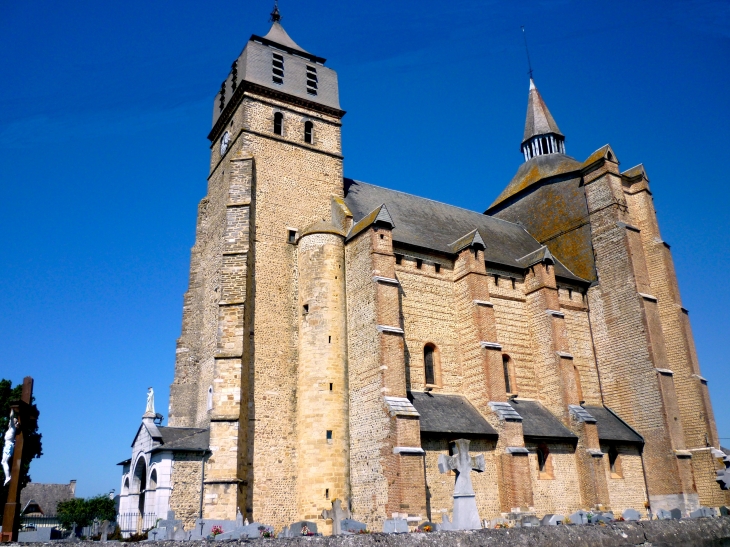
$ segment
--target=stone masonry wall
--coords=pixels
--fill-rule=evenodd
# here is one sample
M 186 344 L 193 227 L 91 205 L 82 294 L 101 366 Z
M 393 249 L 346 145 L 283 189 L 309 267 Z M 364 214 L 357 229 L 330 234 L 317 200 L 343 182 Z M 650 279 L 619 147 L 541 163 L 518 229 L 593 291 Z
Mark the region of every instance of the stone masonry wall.
M 176 518 L 181 519 L 186 530 L 191 530 L 200 514 L 201 472 L 201 456 L 196 454 L 177 454 L 173 462 L 171 480 L 170 510 L 175 512 Z

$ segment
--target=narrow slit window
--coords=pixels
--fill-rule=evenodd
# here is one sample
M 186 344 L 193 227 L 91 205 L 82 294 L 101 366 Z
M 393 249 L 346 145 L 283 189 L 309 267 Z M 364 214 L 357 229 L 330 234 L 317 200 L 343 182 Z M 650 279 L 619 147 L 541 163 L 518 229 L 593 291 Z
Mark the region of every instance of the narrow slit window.
M 429 344 L 424 347 L 424 360 L 425 378 L 425 382 L 427 385 L 431 385 L 435 384 L 435 365 L 434 360 L 435 346 Z
M 313 122 L 309 121 L 306 121 L 304 125 L 304 138 L 305 142 L 309 144 L 313 144 Z
M 318 93 L 318 82 L 317 71 L 316 67 L 311 66 L 307 65 L 307 93 L 316 96 Z
M 333 383 L 329 383 L 329 390 L 332 391 L 333 391 Z
M 330 495 L 329 494 L 329 489 L 325 489 L 325 498 L 328 499 L 329 499 Z
M 274 115 L 274 133 L 278 135 L 283 135 L 283 113 L 277 111 Z
M 306 305 L 303 305 L 303 312 L 305 315 L 309 313 L 309 308 L 308 304 L 304 304 Z
M 331 336 L 328 336 L 328 343 L 331 343 Z
M 327 430 L 326 433 L 326 439 L 328 443 L 332 443 L 333 435 L 333 434 L 332 430 Z
M 435 273 L 439 273 L 441 265 L 439 263 L 435 263 L 434 267 L 435 269 Z
M 403 262 L 402 261 L 403 256 L 399 254 L 395 254 L 395 262 L 398 266 L 399 265 Z
M 507 393 L 512 393 L 512 384 L 510 376 L 510 359 L 508 355 L 503 355 L 503 371 L 505 384 L 505 388 Z
M 288 243 L 296 243 L 296 237 L 297 233 L 296 230 L 288 230 L 288 237 L 287 239 Z
M 416 265 L 417 269 L 421 269 L 422 267 L 423 261 L 421 259 L 417 259 L 416 261 Z
M 282 54 L 273 53 L 272 64 L 272 79 L 273 83 L 280 85 L 284 83 L 284 59 Z

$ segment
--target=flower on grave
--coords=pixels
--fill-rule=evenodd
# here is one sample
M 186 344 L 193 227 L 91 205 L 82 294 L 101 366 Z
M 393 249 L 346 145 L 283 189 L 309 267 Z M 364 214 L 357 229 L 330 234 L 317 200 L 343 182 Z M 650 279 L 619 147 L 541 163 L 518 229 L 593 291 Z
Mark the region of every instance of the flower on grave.
M 272 538 L 273 536 L 270 530 L 268 529 L 264 526 L 261 526 L 258 528 L 260 533 L 260 537 L 265 538 Z
M 216 525 L 212 527 L 211 531 L 211 535 L 214 537 L 223 533 L 223 530 L 221 526 L 217 525 Z
M 621 516 L 620 516 L 618 517 L 613 520 L 618 521 L 622 522 L 626 520 Z
M 586 516 L 589 521 L 594 517 L 594 514 L 590 511 L 586 513 Z
M 563 524 L 572 524 L 572 522 L 570 518 L 569 517 L 565 517 L 563 521 Z
M 311 532 L 310 531 L 306 525 L 304 525 L 301 530 L 301 535 L 304 536 L 312 536 L 315 535 Z
M 422 531 L 427 533 L 432 532 L 432 528 L 431 525 L 425 525 L 424 527 L 423 525 Z
M 357 530 L 357 534 L 371 534 L 371 531 L 366 529 L 359 529 L 361 530 Z M 351 532 L 355 532 L 355 530 L 348 530 Z

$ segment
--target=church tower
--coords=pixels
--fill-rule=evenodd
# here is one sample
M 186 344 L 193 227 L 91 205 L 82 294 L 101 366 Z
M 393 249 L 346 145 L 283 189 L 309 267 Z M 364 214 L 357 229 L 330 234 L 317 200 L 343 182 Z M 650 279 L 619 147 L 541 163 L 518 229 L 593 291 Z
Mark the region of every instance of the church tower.
M 281 25 L 279 9 L 274 9 L 268 34 L 251 36 L 214 98 L 208 193 L 199 205 L 195 246 L 192 250 L 189 289 L 185 295 L 182 334 L 178 342 L 175 378 L 171 387 L 170 426 L 210 428 L 210 454 L 205 465 L 203 519 L 234 519 L 238 507 L 249 520 L 263 519 L 278 527 L 305 518 L 314 518 L 336 498 L 348 498 L 348 469 L 346 353 L 344 274 L 344 219 L 341 120 L 345 113 L 339 107 L 337 73 L 324 65 L 326 60 L 296 44 Z M 318 473 L 318 481 L 309 480 L 307 474 Z M 333 226 L 333 211 L 340 224 Z

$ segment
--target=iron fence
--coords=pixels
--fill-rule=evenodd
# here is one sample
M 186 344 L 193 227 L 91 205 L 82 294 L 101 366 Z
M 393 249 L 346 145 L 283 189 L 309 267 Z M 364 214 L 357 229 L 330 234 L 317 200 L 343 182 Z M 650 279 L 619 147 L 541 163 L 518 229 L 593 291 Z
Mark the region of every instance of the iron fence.
M 39 528 L 60 527 L 60 522 L 56 515 L 45 515 L 41 516 L 20 516 L 20 531 L 31 531 Z
M 139 534 L 154 527 L 158 520 L 157 513 L 142 513 L 136 512 L 134 513 L 125 513 L 117 515 L 117 523 L 121 530 L 123 536 L 127 537 L 131 534 Z

